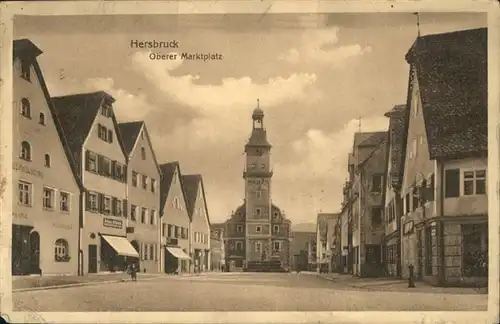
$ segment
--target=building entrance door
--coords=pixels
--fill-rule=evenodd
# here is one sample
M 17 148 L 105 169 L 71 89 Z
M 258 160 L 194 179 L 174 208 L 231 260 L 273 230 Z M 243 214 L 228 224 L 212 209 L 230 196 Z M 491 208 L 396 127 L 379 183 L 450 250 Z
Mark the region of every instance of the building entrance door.
M 33 274 L 41 274 L 40 263 L 40 236 L 38 232 L 34 231 L 30 233 L 30 273 Z
M 91 273 L 97 273 L 97 245 L 89 245 L 88 248 L 88 272 Z

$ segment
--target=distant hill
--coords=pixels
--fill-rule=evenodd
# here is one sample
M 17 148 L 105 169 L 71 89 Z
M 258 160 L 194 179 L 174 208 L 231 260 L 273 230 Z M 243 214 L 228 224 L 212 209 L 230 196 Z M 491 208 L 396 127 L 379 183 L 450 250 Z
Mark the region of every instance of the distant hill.
M 312 223 L 301 223 L 297 224 L 293 224 L 292 227 L 292 231 L 297 232 L 316 232 L 316 224 Z

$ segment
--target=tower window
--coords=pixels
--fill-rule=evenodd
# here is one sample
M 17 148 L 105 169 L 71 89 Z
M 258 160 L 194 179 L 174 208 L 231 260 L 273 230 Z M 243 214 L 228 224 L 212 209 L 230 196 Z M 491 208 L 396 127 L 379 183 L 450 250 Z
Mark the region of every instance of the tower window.
M 257 233 L 261 233 L 262 231 L 262 227 L 260 226 L 256 226 L 256 231 Z
M 255 213 L 256 216 L 261 216 L 261 209 L 260 208 L 256 208 Z

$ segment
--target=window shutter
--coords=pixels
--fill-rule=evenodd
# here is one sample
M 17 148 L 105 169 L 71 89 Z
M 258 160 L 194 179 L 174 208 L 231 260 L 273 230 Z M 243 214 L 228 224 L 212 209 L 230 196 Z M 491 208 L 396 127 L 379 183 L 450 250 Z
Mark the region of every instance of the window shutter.
M 85 153 L 85 170 L 87 170 L 87 172 L 90 168 L 89 169 L 90 163 L 90 155 L 88 150 L 86 150 Z
M 113 134 L 112 130 L 108 130 L 108 139 L 109 143 L 112 143 L 113 141 Z
M 128 201 L 126 199 L 124 200 L 123 201 L 123 215 L 126 219 L 128 216 L 128 208 L 127 210 L 128 205 Z
M 115 179 L 119 179 L 120 177 L 120 176 L 117 171 L 117 161 L 113 161 L 115 160 L 111 161 L 111 176 Z
M 144 255 L 145 248 L 145 244 L 142 242 L 141 241 L 140 248 L 140 258 L 141 260 L 145 260 Z
M 103 194 L 98 194 L 98 211 L 102 214 L 104 210 L 104 198 Z
M 101 155 L 97 155 L 97 168 L 98 174 L 102 175 L 104 170 L 103 163 L 103 157 Z
M 128 170 L 126 165 L 122 165 L 122 174 L 120 179 L 125 182 L 127 182 L 128 177 L 128 173 L 127 170 Z
M 116 216 L 120 216 L 118 215 L 117 214 L 117 206 L 118 202 L 116 198 L 114 197 L 112 197 L 111 202 L 111 215 Z
M 458 197 L 460 192 L 460 169 L 450 169 L 445 171 L 445 196 L 446 198 L 451 197 Z
M 85 202 L 86 200 L 85 206 L 85 210 L 87 211 L 91 209 L 90 202 L 90 195 L 88 190 L 83 191 L 85 192 Z

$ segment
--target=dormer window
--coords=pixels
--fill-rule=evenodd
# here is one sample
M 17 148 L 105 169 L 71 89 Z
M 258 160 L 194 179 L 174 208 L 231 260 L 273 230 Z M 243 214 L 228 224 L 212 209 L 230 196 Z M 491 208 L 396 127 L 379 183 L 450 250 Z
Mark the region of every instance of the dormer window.
M 101 114 L 106 117 L 111 117 L 112 115 L 112 110 L 110 105 L 108 104 L 104 104 L 101 108 Z
M 30 62 L 27 60 L 21 60 L 21 77 L 28 81 L 30 81 L 31 71 L 31 62 Z

